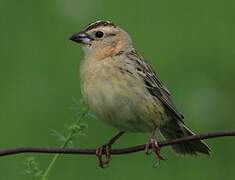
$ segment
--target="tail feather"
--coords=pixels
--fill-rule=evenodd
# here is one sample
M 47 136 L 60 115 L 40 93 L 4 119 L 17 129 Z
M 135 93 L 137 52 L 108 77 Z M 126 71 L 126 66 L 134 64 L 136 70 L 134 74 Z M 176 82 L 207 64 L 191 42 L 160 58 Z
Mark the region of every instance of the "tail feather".
M 187 136 L 193 135 L 195 134 L 182 123 L 182 122 L 174 120 L 172 120 L 165 124 L 160 130 L 163 136 L 167 139 L 175 139 Z M 197 140 L 195 141 L 185 142 L 180 144 L 174 145 L 171 146 L 171 147 L 176 153 L 185 155 L 186 154 L 192 155 L 196 155 L 199 153 L 210 155 L 210 148 L 201 140 Z

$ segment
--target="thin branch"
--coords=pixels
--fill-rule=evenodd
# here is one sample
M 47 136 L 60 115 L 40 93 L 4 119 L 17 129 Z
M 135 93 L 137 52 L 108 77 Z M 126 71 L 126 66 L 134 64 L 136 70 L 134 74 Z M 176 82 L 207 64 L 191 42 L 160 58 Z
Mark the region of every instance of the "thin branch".
M 90 155 L 95 154 L 96 149 L 90 148 L 70 148 L 50 147 L 17 147 L 19 148 L 4 149 L 0 150 L 0 156 L 4 156 L 17 154 L 24 153 L 47 153 L 66 154 L 77 154 Z M 205 139 L 222 137 L 229 136 L 235 136 L 235 130 L 230 130 L 232 131 L 222 131 L 199 134 L 176 139 L 172 140 L 167 140 L 159 142 L 159 147 L 163 147 L 171 145 L 178 144 L 189 141 L 201 140 Z M 117 155 L 132 153 L 143 151 L 145 147 L 145 145 L 139 145 L 137 146 L 136 146 L 125 148 L 112 149 L 110 154 Z

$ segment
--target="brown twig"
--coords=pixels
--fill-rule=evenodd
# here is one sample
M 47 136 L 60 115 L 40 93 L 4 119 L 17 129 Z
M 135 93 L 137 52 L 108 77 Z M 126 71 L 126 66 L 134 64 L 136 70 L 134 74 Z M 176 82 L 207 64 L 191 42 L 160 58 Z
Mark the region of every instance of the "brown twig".
M 0 150 L 0 156 L 4 156 L 17 154 L 24 153 L 47 153 L 66 154 L 77 154 L 90 155 L 95 154 L 96 150 L 97 149 L 89 148 L 69 148 L 49 147 L 20 147 L 16 148 L 4 149 Z M 171 145 L 175 144 L 179 144 L 188 141 L 200 140 L 205 139 L 221 137 L 230 136 L 235 136 L 235 130 L 230 130 L 232 131 L 222 131 L 199 134 L 176 139 L 172 140 L 167 140 L 160 142 L 159 141 L 159 146 L 162 147 Z M 128 148 L 124 148 L 112 149 L 111 152 L 112 155 L 119 155 L 124 154 L 133 153 L 144 150 L 145 146 L 146 145 L 139 145 L 137 146 L 130 147 Z

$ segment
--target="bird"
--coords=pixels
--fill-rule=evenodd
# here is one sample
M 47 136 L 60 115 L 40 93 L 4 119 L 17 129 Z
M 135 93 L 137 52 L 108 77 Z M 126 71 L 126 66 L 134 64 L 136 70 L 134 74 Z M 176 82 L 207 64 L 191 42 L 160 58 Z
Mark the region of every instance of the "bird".
M 103 122 L 117 129 L 120 132 L 103 145 L 97 148 L 96 153 L 99 159 L 100 166 L 103 167 L 108 164 L 111 158 L 111 150 L 112 146 L 125 132 L 140 133 L 152 133 L 145 147 L 145 153 L 150 154 L 151 147 L 158 160 L 164 160 L 160 153 L 160 148 L 157 140 L 160 133 L 166 140 L 170 140 L 195 134 L 184 124 L 184 116 L 177 109 L 172 99 L 170 92 L 159 78 L 158 75 L 149 62 L 137 52 L 133 45 L 133 41 L 127 32 L 112 22 L 103 20 L 98 20 L 87 25 L 80 31 L 71 36 L 70 40 L 80 44 L 85 56 L 80 63 L 80 84 L 82 96 L 92 112 Z M 210 149 L 208 145 L 200 139 L 195 141 L 185 142 L 171 146 L 172 150 L 178 154 L 185 155 L 194 155 L 203 154 L 210 155 Z

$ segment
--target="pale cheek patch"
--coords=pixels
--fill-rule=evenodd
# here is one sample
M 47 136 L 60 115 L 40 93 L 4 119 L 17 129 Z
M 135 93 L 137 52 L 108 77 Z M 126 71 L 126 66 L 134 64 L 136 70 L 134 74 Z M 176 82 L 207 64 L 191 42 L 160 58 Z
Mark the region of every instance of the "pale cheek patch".
M 82 48 L 86 54 L 89 53 L 91 53 L 92 49 L 92 47 L 90 43 L 86 44 L 85 43 L 81 46 Z

